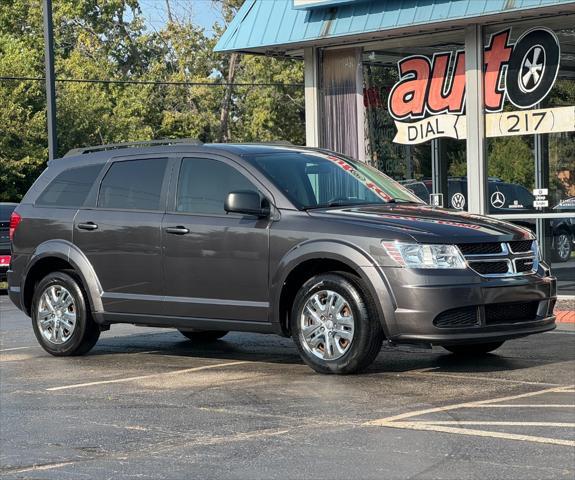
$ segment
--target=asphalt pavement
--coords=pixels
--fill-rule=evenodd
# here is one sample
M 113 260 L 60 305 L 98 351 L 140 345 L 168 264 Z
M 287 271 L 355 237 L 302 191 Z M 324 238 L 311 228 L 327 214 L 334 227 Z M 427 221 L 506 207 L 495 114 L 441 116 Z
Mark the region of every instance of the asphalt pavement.
M 103 333 L 96 348 L 86 357 L 56 358 L 45 353 L 36 343 L 29 320 L 11 304 L 6 296 L 0 296 L 0 477 L 46 479 L 295 479 L 570 479 L 575 478 L 575 330 L 573 324 L 561 325 L 559 330 L 509 342 L 494 353 L 478 360 L 459 359 L 439 348 L 427 349 L 385 347 L 368 372 L 353 376 L 321 376 L 303 364 L 289 338 L 233 332 L 211 346 L 195 346 L 176 331 L 121 325 Z

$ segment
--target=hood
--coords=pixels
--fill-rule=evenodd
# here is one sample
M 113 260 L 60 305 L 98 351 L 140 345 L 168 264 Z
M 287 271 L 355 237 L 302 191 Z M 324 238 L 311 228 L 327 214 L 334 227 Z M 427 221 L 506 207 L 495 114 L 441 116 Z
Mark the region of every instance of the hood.
M 392 240 L 397 239 L 401 236 L 408 235 L 418 242 L 427 243 L 450 243 L 499 242 L 534 238 L 533 234 L 527 229 L 510 223 L 483 216 L 423 205 L 410 204 L 406 205 L 396 204 L 384 204 L 386 205 L 347 207 L 312 210 L 308 211 L 311 216 L 327 220 L 331 219 L 355 224 L 364 228 L 368 226 L 381 230 L 387 230 L 387 235 L 381 231 L 381 238 Z

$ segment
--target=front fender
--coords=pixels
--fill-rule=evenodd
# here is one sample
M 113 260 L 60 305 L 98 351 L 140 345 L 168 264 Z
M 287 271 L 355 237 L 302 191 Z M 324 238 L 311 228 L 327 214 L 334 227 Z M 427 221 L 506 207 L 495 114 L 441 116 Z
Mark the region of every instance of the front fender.
M 349 267 L 362 279 L 375 303 L 380 321 L 385 334 L 389 332 L 387 322 L 393 322 L 396 302 L 386 277 L 383 271 L 368 254 L 352 244 L 337 240 L 312 240 L 297 245 L 287 252 L 281 260 L 272 278 L 270 291 L 273 310 L 273 317 L 276 321 L 281 322 L 280 301 L 282 289 L 290 273 L 301 264 L 309 260 L 327 259 L 339 261 Z
M 38 245 L 31 257 L 25 270 L 23 277 L 23 285 L 26 287 L 29 274 L 40 261 L 50 258 L 58 258 L 65 261 L 71 265 L 76 273 L 80 278 L 87 294 L 89 297 L 89 302 L 94 313 L 104 312 L 101 297 L 103 290 L 95 272 L 90 262 L 77 246 L 65 240 L 49 240 Z

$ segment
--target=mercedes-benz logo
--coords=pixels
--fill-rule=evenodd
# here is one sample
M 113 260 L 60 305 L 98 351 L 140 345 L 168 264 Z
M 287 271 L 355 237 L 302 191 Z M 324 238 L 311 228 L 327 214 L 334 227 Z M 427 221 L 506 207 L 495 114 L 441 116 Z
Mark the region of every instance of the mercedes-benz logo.
M 539 45 L 535 45 L 524 56 L 519 73 L 520 78 L 518 83 L 522 91 L 526 93 L 531 92 L 536 89 L 542 79 L 545 68 L 545 50 Z
M 501 208 L 504 206 L 505 202 L 505 197 L 503 193 L 499 191 L 496 191 L 491 195 L 490 199 L 491 205 L 495 208 Z
M 465 198 L 463 194 L 461 193 L 456 193 L 452 196 L 451 201 L 452 207 L 456 209 L 463 210 L 463 209 L 465 205 Z

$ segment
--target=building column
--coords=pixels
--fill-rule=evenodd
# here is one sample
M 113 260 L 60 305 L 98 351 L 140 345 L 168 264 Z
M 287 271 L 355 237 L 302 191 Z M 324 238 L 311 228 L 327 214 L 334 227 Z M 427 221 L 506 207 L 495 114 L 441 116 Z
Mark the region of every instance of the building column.
M 318 51 L 315 47 L 304 48 L 304 72 L 305 94 L 305 112 L 306 134 L 306 145 L 309 147 L 319 147 L 320 143 L 319 138 L 320 127 L 319 122 L 320 117 L 319 112 L 319 68 Z
M 467 195 L 468 211 L 474 213 L 487 214 L 487 159 L 485 147 L 485 128 L 483 80 L 483 38 L 481 25 L 471 25 L 465 28 L 465 53 L 466 75 L 466 103 L 467 137 L 466 143 L 467 151 L 467 181 L 468 191 Z
M 356 48 L 355 51 L 357 64 L 356 71 L 356 94 L 357 130 L 357 150 L 358 148 L 357 159 L 364 162 L 366 161 L 366 142 L 365 119 L 365 110 L 363 92 L 364 88 L 363 67 L 362 58 L 363 52 L 363 48 Z

